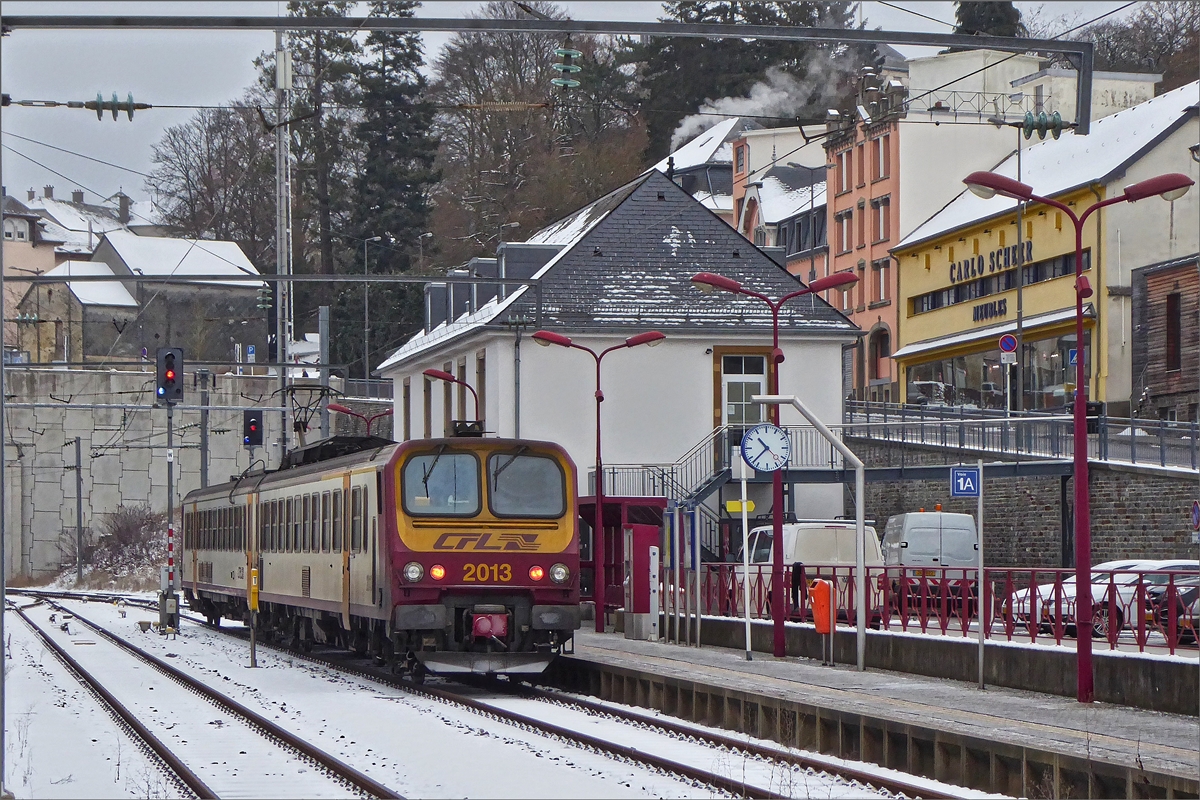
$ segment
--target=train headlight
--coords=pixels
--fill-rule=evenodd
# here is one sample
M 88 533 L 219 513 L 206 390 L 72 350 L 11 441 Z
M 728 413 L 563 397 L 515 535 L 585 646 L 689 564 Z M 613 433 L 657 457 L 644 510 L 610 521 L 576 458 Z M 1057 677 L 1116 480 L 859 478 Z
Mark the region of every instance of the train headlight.
M 410 583 L 416 583 L 420 581 L 424 575 L 424 568 L 419 562 L 410 562 L 403 568 L 403 575 L 406 581 Z
M 544 568 L 539 565 L 530 566 L 529 573 L 530 580 L 537 581 L 541 581 L 543 578 L 545 573 Z
M 430 568 L 430 575 L 435 580 L 440 581 L 446 576 L 446 570 L 444 566 L 436 564 Z
M 563 584 L 567 583 L 571 575 L 569 568 L 565 564 L 557 563 L 549 569 L 549 575 L 552 582 L 556 584 Z

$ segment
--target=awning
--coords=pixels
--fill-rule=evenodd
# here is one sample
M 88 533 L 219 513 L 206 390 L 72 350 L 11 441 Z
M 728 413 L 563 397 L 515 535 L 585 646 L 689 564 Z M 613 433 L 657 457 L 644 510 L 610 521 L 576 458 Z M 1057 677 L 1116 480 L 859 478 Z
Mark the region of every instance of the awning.
M 893 353 L 892 358 L 903 359 L 920 354 L 988 340 L 997 340 L 1004 334 L 1017 332 L 1017 322 L 1011 321 L 958 334 L 926 340 L 906 345 Z M 1058 311 L 1025 317 L 1022 323 L 1023 332 L 1027 333 L 1033 329 L 1058 324 L 1075 318 L 1075 309 L 1065 309 Z M 1089 303 L 1084 305 L 1084 317 L 1095 318 L 1094 306 Z

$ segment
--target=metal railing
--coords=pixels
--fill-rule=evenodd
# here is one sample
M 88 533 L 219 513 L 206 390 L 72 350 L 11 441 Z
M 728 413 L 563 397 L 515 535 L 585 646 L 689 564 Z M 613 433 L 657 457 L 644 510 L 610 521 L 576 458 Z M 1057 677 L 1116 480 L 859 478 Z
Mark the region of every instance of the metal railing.
M 1074 422 L 1066 408 L 1061 413 L 1019 412 L 1007 414 L 1003 411 L 950 406 L 907 405 L 848 401 L 845 406 L 843 436 L 893 443 L 955 447 L 1007 455 L 1062 459 L 1072 457 Z M 1200 466 L 1200 423 L 1120 418 L 1103 415 L 1088 417 L 1088 455 L 1090 460 L 1197 470 Z
M 361 379 L 353 379 L 347 378 L 344 382 L 344 395 L 351 398 L 378 399 L 393 399 L 393 380 Z
M 1197 634 L 1200 630 L 1200 572 L 1189 570 L 1097 570 L 1093 572 L 1092 609 L 1081 627 L 1109 649 L 1197 656 Z M 979 621 L 977 570 L 956 568 L 868 567 L 866 584 L 869 627 L 879 630 L 944 636 L 977 637 Z M 1051 645 L 1069 644 L 1077 636 L 1074 569 L 985 568 L 983 619 L 985 639 Z M 788 567 L 784 610 L 790 622 L 812 622 L 812 609 L 806 588 L 814 578 L 833 581 L 837 624 L 854 627 L 856 618 L 854 567 L 798 563 Z M 743 588 L 744 569 L 740 564 L 710 563 L 701 565 L 699 589 L 700 613 L 712 616 L 744 617 Z M 750 565 L 750 617 L 771 619 L 771 565 Z M 667 569 L 662 578 L 664 587 L 673 584 Z

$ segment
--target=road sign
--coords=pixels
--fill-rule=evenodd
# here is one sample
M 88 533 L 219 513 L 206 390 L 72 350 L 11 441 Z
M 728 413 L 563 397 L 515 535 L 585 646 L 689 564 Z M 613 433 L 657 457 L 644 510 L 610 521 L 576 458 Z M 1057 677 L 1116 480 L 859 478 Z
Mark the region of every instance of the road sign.
M 951 497 L 978 497 L 980 493 L 980 470 L 976 467 L 951 467 Z
M 249 363 L 256 363 L 256 347 L 252 344 L 248 344 L 246 350 L 246 361 Z
M 1008 352 L 1002 351 L 1000 355 L 1001 355 L 1001 364 L 1015 364 L 1017 359 L 1016 358 L 1016 352 Z
M 1194 532 L 1195 531 L 1200 531 L 1200 501 L 1194 501 L 1192 505 L 1191 514 L 1191 519 Z
M 1017 346 L 1017 340 L 1015 336 L 1011 334 L 1005 334 L 999 338 L 999 348 L 1002 353 L 1015 353 Z
M 1078 362 L 1078 352 L 1077 348 L 1072 348 L 1068 350 L 1068 362 L 1070 366 L 1076 366 Z

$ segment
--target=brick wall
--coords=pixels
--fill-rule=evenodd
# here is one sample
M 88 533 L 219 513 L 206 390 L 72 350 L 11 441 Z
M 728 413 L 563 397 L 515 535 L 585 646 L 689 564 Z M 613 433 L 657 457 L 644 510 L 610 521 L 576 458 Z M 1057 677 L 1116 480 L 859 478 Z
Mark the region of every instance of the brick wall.
M 1197 547 L 1191 543 L 1190 509 L 1193 498 L 1200 497 L 1200 484 L 1196 476 L 1176 475 L 1152 468 L 1120 468 L 1092 462 L 1090 469 L 1093 563 L 1128 557 L 1161 558 L 1196 557 Z M 1067 566 L 1072 562 L 1071 543 L 1073 538 L 1071 518 L 1073 487 L 1071 477 L 1047 476 L 984 480 L 984 533 L 987 563 L 997 566 Z M 976 499 L 949 499 L 949 470 L 945 480 L 920 480 L 868 483 L 866 489 L 866 516 L 874 518 L 880 534 L 889 516 L 922 508 L 931 511 L 940 502 L 944 511 L 976 514 Z M 913 465 L 974 464 L 980 454 L 963 450 L 890 444 L 851 438 L 849 445 L 871 467 Z M 995 460 L 994 454 L 983 454 L 985 463 Z

